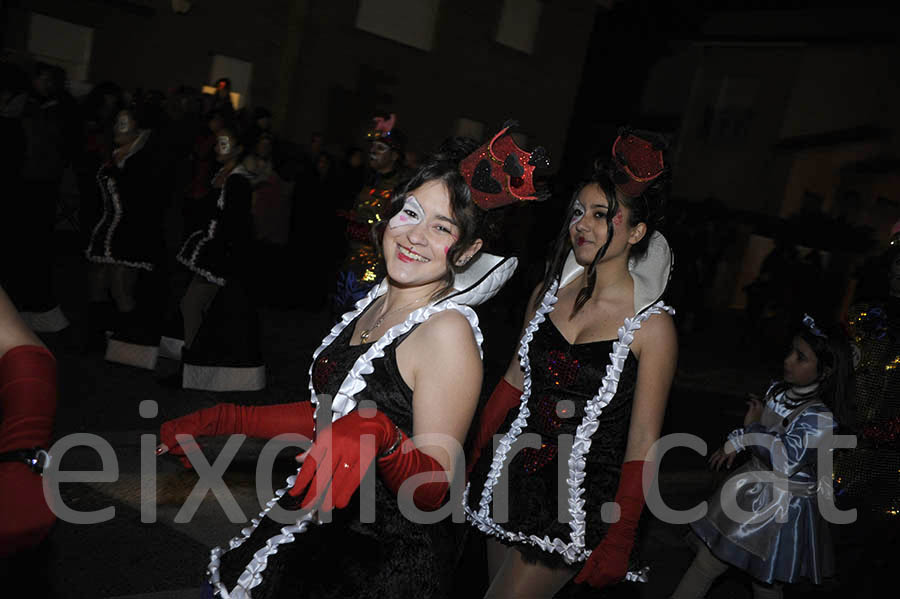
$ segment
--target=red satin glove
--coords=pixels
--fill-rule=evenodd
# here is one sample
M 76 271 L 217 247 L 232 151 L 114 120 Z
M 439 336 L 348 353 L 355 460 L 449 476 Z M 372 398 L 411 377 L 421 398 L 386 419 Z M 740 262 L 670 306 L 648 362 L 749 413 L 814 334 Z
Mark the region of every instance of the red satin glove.
M 446 472 L 439 462 L 429 455 L 414 447 L 407 451 L 403 451 L 413 443 L 406 444 L 409 438 L 400 430 L 399 435 L 394 441 L 400 440 L 400 445 L 388 455 L 377 460 L 378 470 L 388 488 L 397 494 L 404 481 L 415 474 L 428 473 L 416 486 L 413 492 L 413 502 L 420 510 L 429 511 L 438 509 L 443 503 L 450 486 L 450 482 Z
M 57 364 L 51 353 L 43 347 L 26 345 L 13 348 L 0 357 L 0 416 L 2 420 L 0 427 L 0 452 L 38 447 L 47 448 L 51 438 L 57 399 Z M 56 519 L 46 502 L 43 492 L 41 477 L 22 462 L 0 462 L 0 557 L 9 555 L 19 550 L 36 545 L 46 536 Z
M 507 416 L 510 409 L 519 405 L 522 392 L 509 383 L 505 378 L 501 378 L 493 391 L 480 416 L 477 434 L 467 460 L 466 474 L 468 476 L 480 457 L 483 450 L 491 441 L 494 435 Z
M 584 566 L 575 579 L 576 583 L 587 583 L 596 588 L 600 588 L 619 581 L 627 574 L 629 559 L 634 543 L 637 526 L 645 502 L 642 484 L 642 475 L 645 461 L 634 461 L 624 462 L 615 501 L 620 507 L 620 519 L 609 526 L 606 536 L 592 552 Z
M 198 449 L 195 443 L 187 448 L 176 440 L 176 434 L 188 434 L 194 437 L 215 436 L 234 434 L 244 434 L 250 437 L 269 439 L 284 433 L 296 433 L 311 439 L 314 433 L 314 409 L 309 401 L 280 404 L 266 406 L 241 406 L 225 403 L 191 413 L 163 423 L 160 428 L 160 442 L 167 446 L 169 453 L 179 456 L 185 467 L 190 468 L 191 464 L 185 454 L 187 450 Z
M 307 508 L 323 499 L 321 509 L 344 508 L 358 489 L 361 479 L 375 461 L 385 485 L 396 494 L 403 483 L 411 476 L 424 473 L 428 475 L 413 490 L 413 501 L 418 508 L 424 511 L 434 510 L 441 506 L 449 488 L 449 478 L 440 463 L 429 455 L 415 448 L 408 451 L 403 450 L 408 438 L 384 413 L 376 412 L 372 418 L 364 418 L 358 410 L 339 419 L 321 433 L 304 458 L 304 464 L 290 492 L 291 496 L 298 496 L 306 490 L 301 506 Z M 373 435 L 375 439 L 374 452 L 371 445 L 365 448 L 361 442 L 362 435 Z M 381 458 L 377 456 L 386 452 L 390 452 Z M 327 486 L 323 494 L 322 486 Z
M 397 441 L 396 428 L 389 418 L 381 412 L 375 411 L 372 418 L 363 418 L 359 410 L 354 410 L 320 431 L 315 441 L 308 451 L 302 455 L 303 465 L 289 494 L 296 497 L 306 492 L 300 504 L 304 509 L 322 502 L 318 509 L 327 510 L 346 507 L 359 486 L 363 475 L 368 471 L 378 454 L 388 450 Z M 363 444 L 361 438 L 367 434 L 375 437 L 374 447 L 369 443 Z

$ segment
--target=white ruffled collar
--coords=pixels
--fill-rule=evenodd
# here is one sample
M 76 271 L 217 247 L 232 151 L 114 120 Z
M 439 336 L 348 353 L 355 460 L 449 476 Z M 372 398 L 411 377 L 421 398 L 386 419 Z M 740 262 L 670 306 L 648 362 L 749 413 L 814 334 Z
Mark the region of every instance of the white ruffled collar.
M 644 256 L 637 260 L 633 258 L 629 259 L 628 268 L 634 282 L 634 313 L 638 314 L 658 301 L 663 294 L 670 278 L 674 262 L 674 256 L 665 237 L 657 231 L 653 231 L 647 251 Z M 583 274 L 584 267 L 578 264 L 575 258 L 574 251 L 570 251 L 563 268 L 560 280 L 560 289 Z
M 453 287 L 454 291 L 438 300 L 434 304 L 450 300 L 460 305 L 475 306 L 482 304 L 494 296 L 511 277 L 517 267 L 518 261 L 516 257 L 503 257 L 481 252 L 464 269 L 455 276 Z M 386 292 L 388 283 L 385 277 L 379 284 L 374 297 L 378 297 Z

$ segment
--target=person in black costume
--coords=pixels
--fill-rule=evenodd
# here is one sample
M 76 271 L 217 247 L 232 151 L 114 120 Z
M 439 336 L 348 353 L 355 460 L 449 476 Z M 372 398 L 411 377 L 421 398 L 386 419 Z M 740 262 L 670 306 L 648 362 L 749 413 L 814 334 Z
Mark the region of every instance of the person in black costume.
M 595 166 L 594 176 L 575 193 L 543 283 L 532 294 L 520 348 L 481 414 L 469 462 L 470 478 L 465 507 L 470 523 L 486 535 L 490 584 L 486 597 L 561 597 L 595 590 L 569 581 L 602 587 L 622 579 L 641 580 L 646 573 L 637 567 L 634 550 L 637 525 L 644 502 L 641 472 L 652 467 L 651 448 L 659 436 L 676 361 L 677 341 L 670 308 L 660 301 L 669 277 L 671 255 L 664 237 L 654 228 L 662 201 L 655 188 L 664 172 L 661 140 L 651 134 L 624 131 L 614 144 L 612 164 Z M 614 499 L 622 515 L 614 525 L 603 504 Z
M 176 259 L 194 274 L 181 302 L 184 331 L 182 354 L 184 363 L 182 385 L 186 388 L 220 391 L 235 390 L 258 390 L 265 387 L 265 370 L 259 345 L 259 319 L 254 296 L 250 288 L 252 257 L 253 225 L 251 210 L 252 198 L 252 175 L 241 163 L 244 148 L 231 130 L 223 129 L 218 132 L 215 149 L 218 162 L 223 166 L 213 178 L 208 203 L 209 214 L 203 226 L 188 237 L 179 251 Z
M 175 434 L 219 435 L 237 432 L 267 438 L 288 431 L 316 438 L 300 469 L 254 523 L 229 543 L 230 550 L 214 549 L 209 567 L 211 589 L 221 596 L 249 591 L 256 597 L 448 597 L 458 544 L 450 518 L 429 525 L 412 516 L 442 508 L 454 475 L 463 471 L 462 445 L 476 407 L 481 383 L 480 334 L 477 317 L 469 306 L 490 298 L 513 272 L 516 260 L 482 253 L 483 204 L 475 202 L 470 173 L 460 168 L 460 157 L 475 144 L 453 142 L 421 168 L 401 190 L 390 211 L 382 241 L 387 276 L 336 325 L 313 355 L 310 377 L 311 401 L 260 408 L 221 405 L 162 424 L 160 451 L 186 455 Z M 275 505 L 299 515 L 288 527 L 265 514 Z M 330 524 L 315 526 L 315 515 L 300 509 L 312 507 L 324 512 L 338 508 Z M 314 431 L 313 410 L 326 395 L 335 397 L 328 412 L 322 402 Z M 400 489 L 403 483 L 416 474 L 414 489 Z M 360 510 L 374 507 L 374 521 L 363 517 Z M 375 436 L 375 447 L 365 450 L 365 435 Z M 371 484 L 356 492 L 364 475 Z M 506 194 L 506 203 L 524 198 Z M 459 507 L 458 492 L 450 499 Z
M 139 281 L 148 282 L 150 275 L 158 274 L 163 262 L 164 250 L 162 227 L 165 202 L 162 183 L 166 175 L 160 155 L 161 149 L 152 128 L 158 125 L 158 115 L 152 108 L 137 106 L 120 111 L 116 117 L 114 139 L 116 147 L 110 159 L 101 166 L 96 177 L 103 203 L 101 216 L 92 229 L 85 254 L 91 265 L 89 272 L 90 303 L 89 314 L 93 336 L 102 338 L 104 325 L 109 325 L 115 333 L 107 347 L 107 359 L 150 369 L 155 367 L 161 303 L 154 293 L 146 291 L 156 286 L 145 284 L 138 293 Z M 111 296 L 118 314 L 114 323 L 103 323 L 102 313 Z

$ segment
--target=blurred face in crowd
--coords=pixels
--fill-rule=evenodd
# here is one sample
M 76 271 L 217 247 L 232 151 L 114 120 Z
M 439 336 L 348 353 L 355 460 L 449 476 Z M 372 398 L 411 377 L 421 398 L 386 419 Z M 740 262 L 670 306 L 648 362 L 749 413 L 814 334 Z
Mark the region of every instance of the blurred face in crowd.
M 369 166 L 374 170 L 381 172 L 388 172 L 392 170 L 397 159 L 397 154 L 386 144 L 379 141 L 375 141 L 370 145 L 369 160 Z
M 264 135 L 259 138 L 257 142 L 255 150 L 256 155 L 263 159 L 267 159 L 271 157 L 272 151 L 272 139 L 268 136 Z
M 51 96 L 54 90 L 54 84 L 52 74 L 46 70 L 42 70 L 33 80 L 33 86 L 35 93 L 42 97 L 47 97 Z
M 217 161 L 224 164 L 237 157 L 240 153 L 242 149 L 233 133 L 226 129 L 221 129 L 218 134 L 216 141 L 215 150 Z
M 808 343 L 799 336 L 795 336 L 788 353 L 783 363 L 784 382 L 800 387 L 810 385 L 818 379 L 818 362 L 817 357 Z
M 114 142 L 117 147 L 122 147 L 134 141 L 137 137 L 139 133 L 137 123 L 132 113 L 127 110 L 120 110 L 117 114 L 114 126 Z

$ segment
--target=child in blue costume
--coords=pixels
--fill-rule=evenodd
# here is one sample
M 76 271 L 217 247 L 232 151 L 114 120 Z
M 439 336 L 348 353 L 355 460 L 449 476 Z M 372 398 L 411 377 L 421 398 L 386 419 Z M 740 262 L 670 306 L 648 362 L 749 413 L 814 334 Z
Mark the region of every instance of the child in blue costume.
M 704 544 L 673 595 L 674 599 L 704 596 L 714 581 L 732 565 L 752 575 L 754 597 L 782 597 L 782 584 L 808 580 L 818 585 L 833 574 L 834 562 L 828 526 L 819 509 L 819 495 L 831 492 L 831 472 L 819 472 L 817 465 L 819 451 L 830 451 L 829 438 L 838 428 L 833 413 L 844 401 L 850 369 L 849 346 L 840 329 L 825 331 L 806 315 L 785 359 L 783 379 L 770 387 L 763 401 L 751 398 L 743 427 L 731 432 L 725 444 L 712 455 L 709 462 L 713 467 L 730 466 L 738 452 L 750 451 L 750 459 L 728 479 L 712 498 L 707 515 L 690 526 Z M 736 506 L 751 514 L 742 516 L 729 503 L 728 496 L 735 499 Z M 782 479 L 782 485 L 764 481 L 773 476 Z

